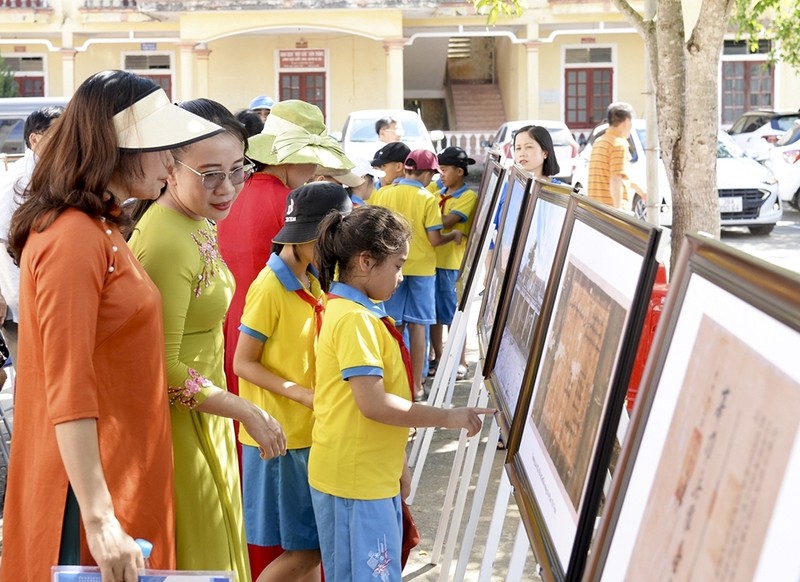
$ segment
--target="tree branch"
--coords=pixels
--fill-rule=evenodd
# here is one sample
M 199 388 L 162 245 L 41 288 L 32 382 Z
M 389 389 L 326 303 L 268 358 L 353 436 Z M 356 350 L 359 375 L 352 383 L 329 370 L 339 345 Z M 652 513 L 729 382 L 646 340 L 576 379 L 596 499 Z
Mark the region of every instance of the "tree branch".
M 700 44 L 706 44 L 710 42 L 716 44 L 718 40 L 724 36 L 725 28 L 720 23 L 728 22 L 734 2 L 734 0 L 712 1 L 704 0 L 702 4 L 698 19 L 687 42 L 686 47 L 690 54 L 695 54 Z
M 613 0 L 614 4 L 623 15 L 642 36 L 647 36 L 649 28 L 652 32 L 652 21 L 648 24 L 640 14 L 631 6 L 627 0 Z

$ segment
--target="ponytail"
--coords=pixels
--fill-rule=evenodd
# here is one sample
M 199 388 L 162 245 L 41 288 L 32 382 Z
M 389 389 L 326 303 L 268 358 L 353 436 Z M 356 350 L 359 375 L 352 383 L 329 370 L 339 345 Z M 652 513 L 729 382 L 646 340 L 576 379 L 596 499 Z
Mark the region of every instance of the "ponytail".
M 334 278 L 337 264 L 340 262 L 340 258 L 337 254 L 336 249 L 336 237 L 342 223 L 345 219 L 339 212 L 331 212 L 322 220 L 319 226 L 319 234 L 315 251 L 319 273 L 319 278 L 322 290 L 327 293 Z
M 333 281 L 338 267 L 340 279 L 344 277 L 350 267 L 352 259 L 365 251 L 378 263 L 401 251 L 410 239 L 411 233 L 408 223 L 400 216 L 385 208 L 376 206 L 363 206 L 355 209 L 348 215 L 343 217 L 338 213 L 332 213 L 324 218 L 319 227 L 319 235 L 315 251 L 322 290 L 328 292 Z

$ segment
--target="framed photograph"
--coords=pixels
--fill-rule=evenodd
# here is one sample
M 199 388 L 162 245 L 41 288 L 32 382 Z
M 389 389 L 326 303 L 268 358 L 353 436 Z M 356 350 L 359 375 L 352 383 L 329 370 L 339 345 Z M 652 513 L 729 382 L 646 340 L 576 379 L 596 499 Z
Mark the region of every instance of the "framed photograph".
M 466 240 L 465 252 L 456 286 L 460 312 L 465 311 L 469 293 L 471 289 L 475 275 L 480 269 L 477 263 L 480 259 L 481 250 L 487 239 L 493 232 L 494 227 L 493 223 L 505 174 L 505 169 L 497 162 L 487 164 L 483 174 L 476 204 L 474 218 Z
M 502 209 L 486 278 L 486 285 L 478 319 L 478 341 L 484 376 L 492 371 L 499 341 L 499 330 L 496 326 L 496 320 L 505 302 L 511 298 L 507 291 L 509 270 L 507 269 L 520 235 L 522 219 L 525 215 L 531 198 L 530 193 L 532 181 L 532 176 L 516 165 L 511 171 L 501 201 Z
M 495 366 L 485 379 L 494 405 L 498 412 L 495 416 L 499 424 L 504 440 L 507 444 L 533 342 L 534 335 L 544 304 L 546 288 L 553 268 L 560 269 L 560 261 L 564 257 L 557 257 L 558 243 L 568 215 L 576 200 L 570 196 L 571 188 L 535 179 L 526 214 L 521 218 L 520 235 L 509 266 L 509 282 L 510 298 L 493 323 L 500 334 Z
M 800 553 L 795 540 L 800 539 L 800 364 L 800 277 L 710 239 L 690 235 L 684 242 L 640 390 L 638 400 L 583 580 L 654 580 L 797 581 L 800 577 Z
M 657 266 L 655 256 L 660 230 L 625 213 L 574 194 L 576 201 L 559 244 L 563 259 L 552 274 L 548 291 L 553 293 L 551 309 L 537 329 L 509 439 L 509 476 L 516 488 L 515 496 L 545 580 L 577 580 L 583 572 L 627 389 Z

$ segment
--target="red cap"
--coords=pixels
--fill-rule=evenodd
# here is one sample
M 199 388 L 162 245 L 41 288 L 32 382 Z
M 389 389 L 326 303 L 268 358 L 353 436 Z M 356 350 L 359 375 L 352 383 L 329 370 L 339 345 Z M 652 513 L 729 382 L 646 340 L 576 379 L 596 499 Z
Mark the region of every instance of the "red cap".
M 424 149 L 419 149 L 411 152 L 404 161 L 404 168 L 407 170 L 411 170 L 424 171 L 428 170 L 439 171 L 440 168 L 438 162 L 437 157 L 434 153 Z

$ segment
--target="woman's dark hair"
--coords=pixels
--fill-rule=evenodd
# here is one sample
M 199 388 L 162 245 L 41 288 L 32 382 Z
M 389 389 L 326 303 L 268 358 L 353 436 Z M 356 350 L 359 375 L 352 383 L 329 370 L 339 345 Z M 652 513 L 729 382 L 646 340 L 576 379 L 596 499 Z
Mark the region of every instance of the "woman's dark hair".
M 512 146 L 515 145 L 517 136 L 523 133 L 526 133 L 539 144 L 546 155 L 543 165 L 542 172 L 544 176 L 551 177 L 559 174 L 560 170 L 550 133 L 543 126 L 529 125 L 521 128 L 515 132 L 513 137 Z
M 258 114 L 251 110 L 246 109 L 237 112 L 235 116 L 244 126 L 249 136 L 257 135 L 262 132 L 264 126 L 264 122 Z
M 245 150 L 247 149 L 249 135 L 244 125 L 223 105 L 215 101 L 204 98 L 196 99 L 176 103 L 179 107 L 220 126 L 239 140 L 243 142 Z M 191 145 L 172 150 L 175 154 L 187 150 Z
M 379 264 L 389 257 L 402 251 L 411 237 L 411 230 L 406 220 L 400 216 L 385 208 L 376 206 L 362 206 L 354 209 L 349 215 L 342 217 L 338 212 L 332 212 L 324 218 L 319 227 L 319 237 L 315 250 L 320 276 L 321 287 L 325 292 L 329 291 L 337 266 L 340 278 L 345 277 L 351 267 L 352 260 L 365 251 Z
M 28 188 L 23 197 L 23 202 L 12 218 L 9 236 L 9 249 L 17 264 L 31 231 L 41 232 L 51 225 L 67 208 L 75 208 L 93 217 L 100 217 L 121 226 L 127 223 L 127 214 L 120 212 L 117 200 L 106 190 L 116 170 L 124 177 L 136 177 L 142 174 L 140 152 L 119 150 L 113 116 L 160 88 L 152 81 L 125 71 L 113 70 L 97 73 L 84 81 L 70 100 L 56 127 L 42 149 Z
M 243 151 L 246 151 L 249 137 L 244 127 L 234 115 L 223 105 L 215 101 L 203 98 L 179 102 L 177 106 L 222 127 L 225 131 L 243 143 Z M 155 202 L 151 199 L 139 199 L 129 205 L 125 205 L 125 210 L 133 224 L 123 232 L 126 239 L 130 237 L 136 225 L 149 207 Z M 197 142 L 182 147 L 173 149 L 173 153 L 177 159 Z

